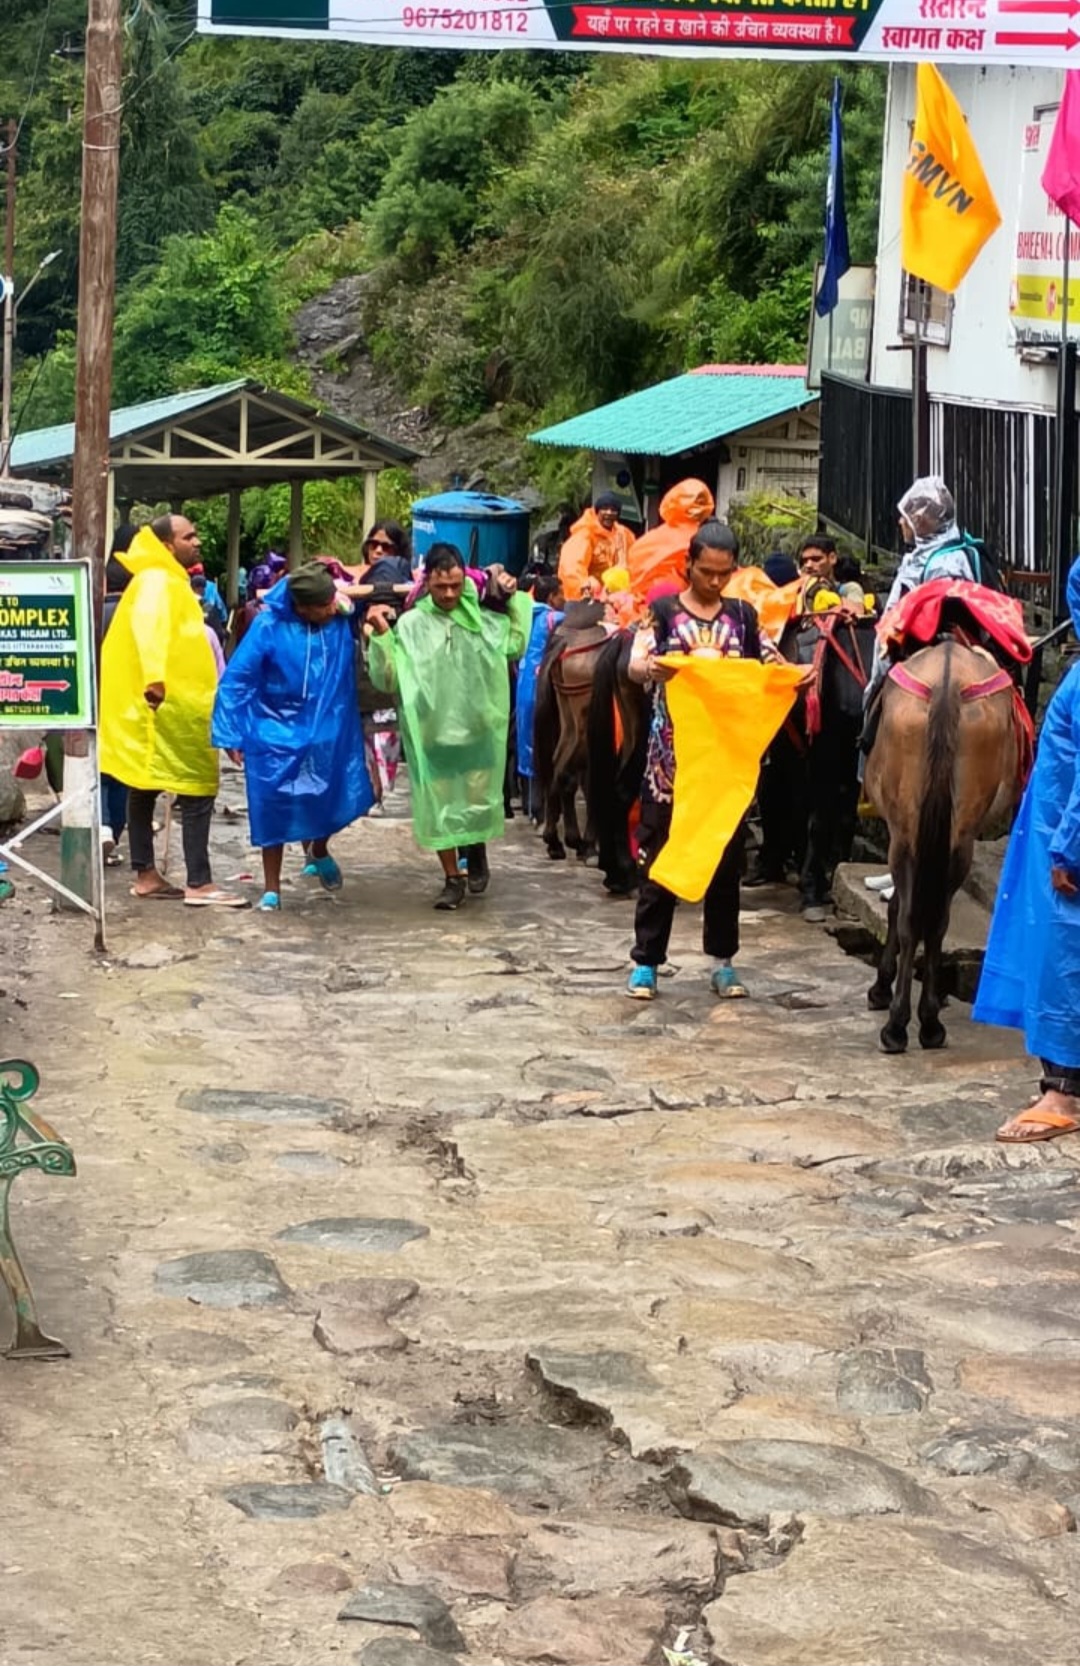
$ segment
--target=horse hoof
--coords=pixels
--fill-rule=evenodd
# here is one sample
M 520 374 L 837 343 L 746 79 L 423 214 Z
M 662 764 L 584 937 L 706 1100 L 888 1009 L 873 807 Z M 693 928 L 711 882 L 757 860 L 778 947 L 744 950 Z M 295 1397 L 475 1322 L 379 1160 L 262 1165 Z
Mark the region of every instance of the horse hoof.
M 867 1003 L 869 1010 L 874 1011 L 887 1010 L 891 1003 L 891 992 L 873 985 L 867 993 Z
M 880 1046 L 882 1051 L 889 1055 L 899 1055 L 905 1053 L 907 1049 L 907 1033 L 896 1031 L 886 1025 L 880 1032 Z
M 937 1024 L 931 1028 L 920 1028 L 919 1037 L 920 1046 L 925 1050 L 939 1050 L 945 1047 L 947 1042 L 947 1033 L 943 1025 Z
M 562 861 L 566 860 L 567 853 L 562 844 L 549 844 L 546 845 L 548 857 L 554 861 Z

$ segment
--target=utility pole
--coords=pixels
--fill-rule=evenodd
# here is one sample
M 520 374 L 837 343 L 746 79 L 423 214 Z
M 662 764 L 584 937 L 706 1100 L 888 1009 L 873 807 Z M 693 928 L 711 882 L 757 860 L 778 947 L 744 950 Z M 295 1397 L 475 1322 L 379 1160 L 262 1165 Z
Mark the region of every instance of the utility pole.
M 72 505 L 73 554 L 90 563 L 95 642 L 100 642 L 105 566 L 111 536 L 110 515 L 109 419 L 111 407 L 122 61 L 121 0 L 89 0 L 86 40 L 77 347 L 75 435 Z M 61 854 L 64 883 L 86 900 L 100 902 L 102 890 L 99 793 L 95 737 L 91 732 L 68 731 L 65 737 L 64 795 L 78 795 L 63 819 Z M 104 941 L 99 917 L 99 948 Z
M 2 392 L 0 399 L 0 480 L 9 477 L 10 470 L 12 390 L 15 320 L 15 287 L 14 268 L 15 246 L 15 203 L 17 123 L 12 119 L 6 124 L 7 140 L 5 151 L 6 163 L 6 205 L 3 286 L 4 309 L 3 313 Z

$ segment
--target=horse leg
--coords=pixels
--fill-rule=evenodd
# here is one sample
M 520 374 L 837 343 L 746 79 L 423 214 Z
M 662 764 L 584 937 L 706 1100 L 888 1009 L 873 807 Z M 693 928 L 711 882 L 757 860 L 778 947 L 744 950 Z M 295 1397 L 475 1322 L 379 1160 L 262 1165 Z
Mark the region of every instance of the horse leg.
M 550 860 L 566 860 L 566 850 L 559 834 L 560 797 L 557 782 L 553 781 L 549 787 L 544 800 L 544 820 L 542 836 Z
M 941 959 L 944 936 L 948 922 L 925 941 L 922 992 L 918 1008 L 920 1046 L 928 1051 L 945 1047 L 947 1038 L 946 1031 L 939 1018 L 941 1004 L 940 991 Z
M 891 1004 L 894 979 L 896 975 L 898 952 L 897 896 L 895 892 L 889 903 L 887 933 L 875 980 L 867 995 L 867 1004 L 871 1011 L 887 1011 Z
M 896 909 L 897 960 L 895 985 L 887 1022 L 880 1032 L 881 1049 L 888 1054 L 901 1054 L 907 1049 L 907 1033 L 911 1015 L 911 991 L 916 945 L 912 907 L 914 872 L 912 854 L 905 851 L 903 862 L 894 865 L 893 874 L 895 893 L 890 906 L 890 916 L 894 905 Z

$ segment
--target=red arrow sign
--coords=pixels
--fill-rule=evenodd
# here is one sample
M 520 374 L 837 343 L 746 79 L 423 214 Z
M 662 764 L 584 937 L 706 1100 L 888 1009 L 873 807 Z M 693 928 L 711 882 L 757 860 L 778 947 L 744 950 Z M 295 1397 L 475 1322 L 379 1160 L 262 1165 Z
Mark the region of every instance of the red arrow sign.
M 1063 34 L 1018 31 L 1017 32 L 1006 31 L 995 33 L 995 44 L 1005 46 L 1024 46 L 1040 48 L 1054 48 L 1060 50 L 1070 50 L 1075 47 L 1080 37 L 1071 31 Z
M 50 691 L 65 692 L 70 688 L 70 684 L 65 681 L 46 681 L 38 683 L 29 683 L 26 685 L 30 690 L 36 689 L 39 696 L 42 691 Z
M 998 14 L 1049 15 L 1076 16 L 1080 11 L 1080 0 L 998 0 Z

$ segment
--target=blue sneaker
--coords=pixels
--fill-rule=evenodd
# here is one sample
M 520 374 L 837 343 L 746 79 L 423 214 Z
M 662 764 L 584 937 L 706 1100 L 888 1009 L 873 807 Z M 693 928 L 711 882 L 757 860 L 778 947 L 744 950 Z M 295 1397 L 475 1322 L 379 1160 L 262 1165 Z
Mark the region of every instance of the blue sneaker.
M 263 895 L 256 906 L 257 910 L 269 912 L 281 910 L 281 903 L 279 894 L 268 890 Z
M 730 966 L 719 966 L 713 971 L 710 981 L 712 990 L 719 997 L 728 999 L 747 998 L 748 992 L 735 968 Z
M 309 860 L 304 866 L 301 871 L 301 877 L 309 878 L 318 877 L 319 870 L 317 863 L 313 860 Z
M 642 1000 L 653 1000 L 657 993 L 657 973 L 655 967 L 636 965 L 631 973 L 627 984 L 626 993 L 630 998 Z
M 340 868 L 334 858 L 328 855 L 321 858 L 314 859 L 312 863 L 308 865 L 314 872 L 324 889 L 331 891 L 342 889 L 343 884 L 343 877 Z

